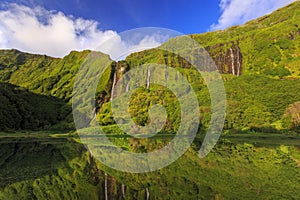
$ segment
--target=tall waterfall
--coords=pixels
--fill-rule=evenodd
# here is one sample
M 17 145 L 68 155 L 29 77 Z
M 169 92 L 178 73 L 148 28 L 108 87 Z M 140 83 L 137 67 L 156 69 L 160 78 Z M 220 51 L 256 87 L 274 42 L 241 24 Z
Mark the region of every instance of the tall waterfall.
M 150 70 L 150 66 L 148 66 L 147 71 L 147 89 L 149 89 L 150 85 L 150 78 L 151 74 Z
M 234 56 L 232 48 L 230 48 L 230 52 L 231 56 L 230 54 L 231 60 L 231 62 L 232 74 L 235 75 L 234 62 Z
M 116 72 L 115 70 L 114 75 L 113 82 L 111 92 L 111 101 L 113 98 L 115 85 L 116 83 Z
M 122 191 L 122 196 L 124 200 L 125 198 L 125 185 L 123 184 L 121 185 Z
M 129 90 L 129 82 L 127 82 L 125 90 L 125 92 L 128 92 Z
M 237 71 L 238 69 L 237 76 L 241 75 L 240 74 L 241 63 L 240 60 L 240 49 L 237 45 L 237 62 L 238 66 Z
M 150 193 L 148 188 L 146 188 L 146 199 L 149 200 L 150 198 Z
M 105 200 L 108 200 L 108 182 L 107 177 L 108 179 L 107 174 L 108 173 L 105 173 Z

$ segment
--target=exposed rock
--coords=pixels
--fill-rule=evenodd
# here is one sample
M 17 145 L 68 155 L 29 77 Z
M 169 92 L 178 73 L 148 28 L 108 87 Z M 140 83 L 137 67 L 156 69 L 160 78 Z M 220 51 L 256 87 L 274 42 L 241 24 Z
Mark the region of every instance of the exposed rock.
M 285 112 L 283 116 L 285 118 L 290 118 L 291 120 L 292 125 L 293 127 L 300 126 L 300 102 L 296 102 L 292 104 L 288 106 L 288 107 Z
M 209 53 L 213 59 L 216 65 L 220 72 L 221 73 L 232 74 L 238 76 L 240 76 L 242 72 L 242 54 L 240 48 L 237 44 L 232 43 L 230 44 L 219 44 L 215 46 L 211 47 L 207 47 L 206 49 Z

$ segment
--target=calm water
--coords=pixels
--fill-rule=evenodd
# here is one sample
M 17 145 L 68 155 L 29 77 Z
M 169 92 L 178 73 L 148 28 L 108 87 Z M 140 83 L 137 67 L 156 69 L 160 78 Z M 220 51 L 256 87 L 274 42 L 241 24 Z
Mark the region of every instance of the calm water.
M 273 144 L 267 139 L 252 138 L 253 142 L 248 138 L 232 138 L 221 140 L 207 157 L 200 159 L 197 152 L 200 142 L 196 140 L 183 156 L 170 165 L 155 172 L 138 174 L 121 172 L 107 167 L 95 159 L 83 145 L 76 142 L 71 138 L 22 138 L 18 137 L 14 138 L 1 138 L 0 146 L 1 150 L 0 157 L 0 199 L 115 199 L 254 199 L 300 199 L 299 193 L 300 189 L 300 149 L 295 144 L 296 139 L 290 138 L 274 140 Z M 109 139 L 116 145 L 127 151 L 138 152 L 150 152 L 163 147 L 172 140 L 171 136 L 148 139 L 138 139 L 118 137 L 113 137 Z

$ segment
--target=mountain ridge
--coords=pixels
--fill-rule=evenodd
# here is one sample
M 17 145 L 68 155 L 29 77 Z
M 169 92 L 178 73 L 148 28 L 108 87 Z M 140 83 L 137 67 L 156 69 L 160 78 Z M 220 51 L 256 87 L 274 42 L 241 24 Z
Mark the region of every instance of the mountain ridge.
M 199 34 L 189 35 L 204 47 L 212 57 L 221 73 L 228 91 L 235 92 L 230 89 L 235 87 L 236 79 L 240 79 L 240 84 L 249 80 L 248 75 L 253 76 L 252 81 L 278 82 L 271 80 L 291 81 L 296 78 L 296 86 L 300 75 L 300 26 L 300 2 L 297 1 L 289 5 L 263 17 L 248 22 L 243 25 L 231 27 L 225 30 Z M 29 54 L 15 50 L 0 50 L 0 81 L 16 85 L 27 89 L 33 93 L 57 97 L 70 105 L 75 76 L 79 68 L 91 52 L 90 50 L 74 51 L 62 58 L 55 58 L 44 55 Z M 97 108 L 100 124 L 107 125 L 114 123 L 110 109 L 111 90 L 113 86 L 114 76 L 117 82 L 128 71 L 137 66 L 147 63 L 165 64 L 175 68 L 191 81 L 201 104 L 200 108 L 205 111 L 202 120 L 208 119 L 210 110 L 208 94 L 202 79 L 197 77 L 197 73 L 187 61 L 178 55 L 155 48 L 131 54 L 124 60 L 116 62 L 112 60 L 110 65 L 105 72 L 100 83 L 96 94 Z M 272 116 L 274 108 L 266 106 L 266 102 L 254 97 L 256 107 L 265 109 L 268 116 Z M 264 125 L 269 126 L 282 118 L 284 111 L 281 107 L 280 112 Z M 148 119 L 147 114 L 147 105 L 143 113 L 131 113 L 137 117 L 144 118 L 143 123 L 147 123 Z M 294 95 L 282 105 L 286 107 L 300 99 Z M 243 115 L 248 107 L 244 105 L 239 105 L 240 110 L 238 115 Z M 162 45 L 166 45 L 171 42 L 176 42 L 180 45 L 180 37 L 171 39 Z M 288 82 L 289 90 L 280 94 L 288 96 L 288 92 L 296 92 L 296 88 L 291 89 Z M 231 128 L 240 128 L 247 125 L 242 122 L 239 126 L 231 125 Z M 236 99 L 229 99 L 229 105 L 236 104 Z M 150 92 L 144 91 L 146 96 L 152 92 L 150 88 Z M 98 51 L 101 56 L 109 56 Z M 251 86 L 247 85 L 249 91 L 252 91 Z M 243 94 L 245 99 L 250 94 Z M 261 118 L 260 125 L 265 124 Z M 230 106 L 227 112 L 232 112 Z M 69 124 L 72 118 L 69 116 Z M 251 101 L 245 104 L 250 105 Z M 178 121 L 173 118 L 173 122 Z

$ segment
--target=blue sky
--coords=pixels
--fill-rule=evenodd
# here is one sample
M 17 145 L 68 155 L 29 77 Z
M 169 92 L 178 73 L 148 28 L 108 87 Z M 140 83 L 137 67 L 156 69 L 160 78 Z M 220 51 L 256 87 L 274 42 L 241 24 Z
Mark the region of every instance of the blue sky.
M 33 0 L 15 1 L 11 0 L 6 2 L 18 3 L 32 7 L 41 6 L 48 10 L 53 10 L 62 11 L 64 14 L 87 19 L 92 19 L 98 21 L 101 29 L 108 30 L 114 30 L 119 32 L 138 27 L 162 27 L 176 30 L 186 34 L 204 32 L 208 30 L 211 24 L 215 23 L 220 15 L 219 0 L 154 0 L 150 1 L 140 0 L 55 0 L 31 1 Z
M 146 27 L 159 27 L 171 29 L 186 34 L 199 33 L 226 28 L 233 25 L 237 25 L 271 12 L 294 1 L 295 0 L 151 0 L 43 0 L 4 0 L 0 5 L 0 49 L 4 49 L 15 48 L 26 52 L 45 54 L 58 57 L 62 57 L 72 50 L 95 49 L 97 45 L 112 37 L 115 37 L 120 40 L 118 44 L 122 45 L 122 48 L 128 47 L 121 38 L 118 38 L 120 32 L 135 28 Z M 148 37 L 146 47 L 154 47 L 160 44 L 162 40 L 157 37 Z M 139 41 L 134 45 L 139 45 Z

